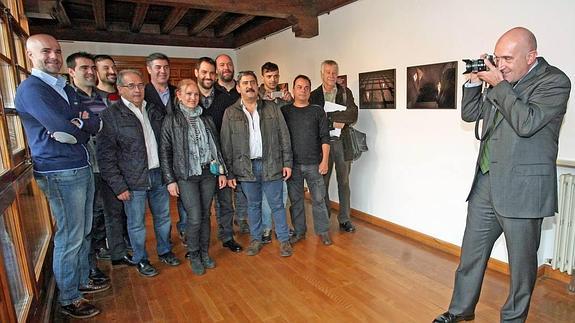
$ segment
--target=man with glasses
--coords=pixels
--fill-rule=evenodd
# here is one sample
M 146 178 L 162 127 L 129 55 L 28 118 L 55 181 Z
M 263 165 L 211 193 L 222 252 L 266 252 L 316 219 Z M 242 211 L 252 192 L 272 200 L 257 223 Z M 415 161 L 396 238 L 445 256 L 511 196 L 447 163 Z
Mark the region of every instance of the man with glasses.
M 157 252 L 161 261 L 171 266 L 178 266 L 180 262 L 171 251 L 170 235 L 171 223 L 169 208 L 169 194 L 166 186 L 163 182 L 160 167 L 158 148 L 161 127 L 165 114 L 162 108 L 146 102 L 144 98 L 144 85 L 140 72 L 133 70 L 122 70 L 118 76 L 118 87 L 121 99 L 102 114 L 104 126 L 97 139 L 97 154 L 102 176 L 113 190 L 119 200 L 123 201 L 128 223 L 128 231 L 133 249 L 133 259 L 140 274 L 147 277 L 155 276 L 159 273 L 149 262 L 145 246 L 146 237 L 145 218 L 146 200 L 152 213 L 157 243 Z

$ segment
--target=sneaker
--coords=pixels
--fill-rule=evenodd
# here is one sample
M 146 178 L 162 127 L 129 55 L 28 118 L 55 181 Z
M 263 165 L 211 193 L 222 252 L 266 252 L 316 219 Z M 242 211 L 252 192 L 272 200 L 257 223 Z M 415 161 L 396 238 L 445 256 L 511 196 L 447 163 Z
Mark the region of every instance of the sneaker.
M 349 221 L 339 224 L 339 227 L 341 231 L 343 231 L 351 233 L 355 232 L 356 230 L 352 223 Z
M 90 282 L 86 285 L 81 286 L 78 288 L 79 292 L 83 293 L 84 294 L 92 294 L 102 292 L 109 289 L 112 286 L 107 282 L 98 282 L 91 280 L 88 281 Z
M 191 267 L 193 273 L 197 275 L 201 275 L 205 274 L 205 269 L 201 258 L 197 256 L 195 256 L 190 259 L 190 263 Z
M 152 277 L 158 275 L 158 271 L 152 266 L 148 260 L 144 259 L 137 264 L 137 269 L 140 274 L 146 277 Z
M 248 248 L 247 249 L 246 254 L 249 256 L 253 256 L 257 255 L 260 251 L 262 249 L 263 245 L 260 241 L 256 240 L 252 240 Z
M 216 265 L 214 260 L 206 253 L 202 253 L 201 256 L 201 261 L 203 265 L 203 267 L 207 269 L 211 269 L 215 268 Z
M 160 261 L 167 264 L 171 266 L 177 266 L 181 264 L 180 260 L 171 252 L 169 252 L 162 255 L 159 255 L 159 257 Z
M 333 243 L 328 232 L 323 233 L 319 234 L 321 240 L 324 245 L 327 246 L 332 245 Z
M 239 232 L 242 234 L 246 234 L 250 232 L 249 227 L 247 220 L 240 220 L 239 223 Z
M 107 248 L 98 248 L 100 249 L 96 250 L 96 258 L 99 260 L 111 260 L 111 254 L 109 249 Z
M 75 301 L 69 305 L 61 306 L 60 312 L 71 317 L 76 318 L 83 319 L 92 317 L 98 315 L 101 311 L 98 309 L 87 300 L 83 298 L 79 298 L 81 299 Z
M 292 244 L 294 244 L 301 240 L 305 238 L 305 234 L 294 234 L 289 238 L 289 242 Z
M 293 249 L 289 241 L 285 241 L 280 243 L 280 255 L 283 257 L 288 257 L 292 255 L 293 253 Z
M 271 229 L 266 229 L 268 230 L 264 230 L 264 232 L 262 236 L 262 243 L 267 244 L 272 242 L 272 240 Z

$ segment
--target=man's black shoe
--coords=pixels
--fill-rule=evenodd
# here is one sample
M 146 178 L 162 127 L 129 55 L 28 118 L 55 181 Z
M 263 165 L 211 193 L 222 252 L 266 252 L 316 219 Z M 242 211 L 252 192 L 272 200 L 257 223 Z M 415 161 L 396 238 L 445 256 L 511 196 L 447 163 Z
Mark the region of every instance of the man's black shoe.
M 116 260 L 111 260 L 112 266 L 135 266 L 136 264 L 137 263 L 133 262 L 132 258 L 130 255 L 126 255 L 121 258 Z
M 91 268 L 89 274 L 89 279 L 98 283 L 102 283 L 111 281 L 110 280 L 109 277 L 102 272 L 99 268 L 95 267 L 96 268 Z
M 350 221 L 349 221 L 339 224 L 339 227 L 341 231 L 343 231 L 351 233 L 356 231 L 355 227 L 353 225 Z
M 171 266 L 176 266 L 180 265 L 181 262 L 180 261 L 172 252 L 169 252 L 165 254 L 159 256 L 160 261 L 165 263 Z
M 111 285 L 108 282 L 104 282 L 100 283 L 90 280 L 88 284 L 86 285 L 81 286 L 78 288 L 79 292 L 83 293 L 84 294 L 91 294 L 101 292 L 109 289 Z
M 98 309 L 87 300 L 81 297 L 80 299 L 68 305 L 62 306 L 60 311 L 64 314 L 76 318 L 83 319 L 92 317 L 98 315 L 101 311 Z
M 223 247 L 227 248 L 234 252 L 241 252 L 243 249 L 241 245 L 239 245 L 232 237 L 232 239 L 223 243 Z
M 137 265 L 137 269 L 140 274 L 146 277 L 152 277 L 158 275 L 158 271 L 152 266 L 148 260 L 141 260 Z
M 433 322 L 434 323 L 453 323 L 463 321 L 469 321 L 474 320 L 475 316 L 475 314 L 462 315 L 455 315 L 449 312 L 445 312 L 436 318 Z

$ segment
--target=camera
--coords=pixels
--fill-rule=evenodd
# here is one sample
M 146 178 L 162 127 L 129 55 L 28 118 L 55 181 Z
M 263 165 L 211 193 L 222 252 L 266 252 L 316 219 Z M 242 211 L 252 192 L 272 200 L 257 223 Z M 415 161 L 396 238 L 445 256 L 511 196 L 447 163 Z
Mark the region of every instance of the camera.
M 465 72 L 462 74 L 474 73 L 483 71 L 487 71 L 488 69 L 485 63 L 485 60 L 480 58 L 475 60 L 471 59 L 464 59 L 463 62 L 465 62 L 466 66 Z M 489 55 L 485 58 L 487 59 L 492 63 L 490 64 L 496 65 L 494 60 L 494 56 L 493 55 Z

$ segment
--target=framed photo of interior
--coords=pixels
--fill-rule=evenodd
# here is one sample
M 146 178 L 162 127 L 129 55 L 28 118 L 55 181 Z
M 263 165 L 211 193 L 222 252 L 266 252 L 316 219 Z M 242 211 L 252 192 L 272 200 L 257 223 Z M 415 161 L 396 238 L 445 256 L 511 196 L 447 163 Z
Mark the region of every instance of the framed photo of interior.
M 360 109 L 396 109 L 395 99 L 396 89 L 396 69 L 387 69 L 389 70 L 384 70 L 362 73 L 359 74 L 359 95 Z
M 407 67 L 407 109 L 456 109 L 457 71 L 457 61 L 449 62 Z

